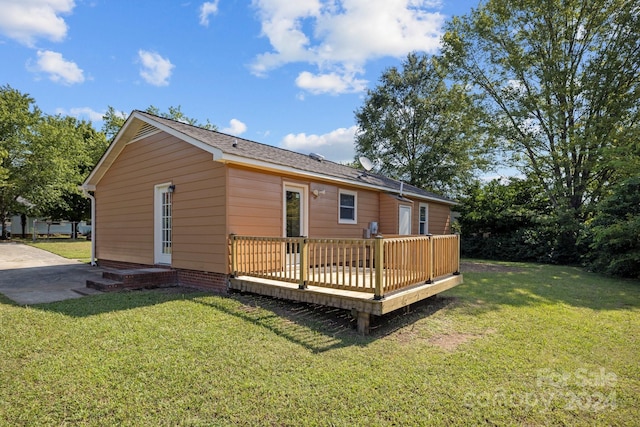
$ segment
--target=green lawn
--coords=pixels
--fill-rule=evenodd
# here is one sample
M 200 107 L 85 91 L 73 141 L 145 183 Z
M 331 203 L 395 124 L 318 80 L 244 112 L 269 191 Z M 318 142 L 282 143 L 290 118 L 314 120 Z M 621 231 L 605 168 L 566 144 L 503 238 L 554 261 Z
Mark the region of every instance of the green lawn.
M 181 289 L 108 294 L 24 308 L 0 298 L 0 425 L 478 425 L 634 425 L 640 418 L 640 283 L 610 279 L 573 268 L 508 263 L 507 270 L 465 274 L 465 283 L 435 298 L 375 321 L 372 337 L 358 337 L 351 328 L 352 322 L 345 312 L 248 295 L 215 296 Z
M 84 240 L 58 239 L 54 239 L 50 240 L 39 240 L 35 242 L 27 240 L 18 240 L 18 241 L 70 259 L 76 259 L 85 262 L 89 262 L 91 254 L 91 241 Z

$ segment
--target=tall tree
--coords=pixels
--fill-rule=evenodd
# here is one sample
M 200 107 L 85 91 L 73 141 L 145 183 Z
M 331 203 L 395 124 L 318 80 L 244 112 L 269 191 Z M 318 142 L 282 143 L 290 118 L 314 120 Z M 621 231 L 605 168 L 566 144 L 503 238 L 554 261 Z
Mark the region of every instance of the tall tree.
M 1 238 L 6 238 L 6 222 L 8 217 L 15 209 L 20 207 L 20 196 L 25 193 L 28 182 L 22 172 L 26 165 L 29 154 L 29 147 L 35 142 L 35 129 L 41 119 L 41 112 L 36 108 L 33 98 L 6 85 L 0 87 L 0 221 L 2 225 Z
M 489 0 L 468 15 L 451 20 L 444 37 L 443 56 L 455 72 L 455 77 L 468 81 L 486 98 L 492 117 L 493 131 L 504 143 L 504 148 L 512 153 L 516 164 L 530 177 L 539 181 L 556 210 L 557 216 L 575 224 L 586 219 L 590 205 L 604 196 L 610 183 L 620 179 L 613 160 L 628 151 L 629 144 L 637 143 L 639 135 L 640 105 L 640 14 L 636 0 Z M 575 243 L 576 234 L 567 237 L 567 245 Z
M 6 237 L 5 225 L 8 216 L 13 213 L 21 212 L 28 208 L 33 211 L 41 210 L 55 203 L 65 191 L 72 190 L 78 183 L 77 155 L 81 147 L 74 128 L 68 118 L 43 115 L 36 106 L 33 98 L 8 86 L 1 86 L 0 91 L 0 219 L 2 225 L 2 238 Z
M 477 169 L 487 167 L 487 146 L 486 133 L 479 130 L 481 110 L 475 105 L 462 84 L 453 84 L 448 87 L 445 73 L 434 58 L 411 53 L 402 64 L 402 70 L 392 66 L 382 74 L 379 85 L 368 93 L 363 106 L 354 113 L 361 132 L 356 136 L 356 150 L 358 154 L 380 160 L 379 164 L 380 172 L 419 187 L 455 196 Z
M 108 146 L 108 142 L 104 133 L 96 131 L 90 123 L 85 121 L 80 121 L 72 117 L 63 117 L 57 116 L 58 126 L 66 129 L 67 143 L 74 147 L 74 152 L 68 154 L 69 171 L 67 177 L 68 181 L 60 190 L 60 196 L 54 200 L 49 199 L 46 203 L 41 204 L 38 208 L 40 214 L 49 218 L 67 220 L 77 222 L 90 219 L 90 200 L 84 197 L 78 187 L 90 172 Z

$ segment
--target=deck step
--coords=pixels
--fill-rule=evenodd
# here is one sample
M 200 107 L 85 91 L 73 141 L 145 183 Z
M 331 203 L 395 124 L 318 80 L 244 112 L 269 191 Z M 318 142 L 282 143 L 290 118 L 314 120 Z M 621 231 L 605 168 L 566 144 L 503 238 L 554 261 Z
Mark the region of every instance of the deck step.
M 176 271 L 162 268 L 141 268 L 139 269 L 113 270 L 104 271 L 101 279 L 95 279 L 87 280 L 86 284 L 87 288 L 96 289 L 105 292 L 126 289 L 147 289 L 163 287 L 177 286 L 177 275 Z

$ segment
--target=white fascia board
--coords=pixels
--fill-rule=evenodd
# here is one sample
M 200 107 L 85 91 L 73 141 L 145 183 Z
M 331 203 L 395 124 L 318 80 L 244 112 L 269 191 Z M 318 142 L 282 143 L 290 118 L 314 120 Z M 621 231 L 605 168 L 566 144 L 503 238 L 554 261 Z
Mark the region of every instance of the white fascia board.
M 334 177 L 328 175 L 312 172 L 302 170 L 288 166 L 276 164 L 264 161 L 239 156 L 226 153 L 220 159 L 213 159 L 223 163 L 234 164 L 245 166 L 253 167 L 274 172 L 283 172 L 305 177 L 327 181 L 350 186 L 388 192 L 399 193 L 399 191 L 387 187 Z M 405 191 L 403 191 L 403 195 L 414 197 L 418 199 L 426 200 L 445 204 L 456 205 L 456 202 L 439 199 Z

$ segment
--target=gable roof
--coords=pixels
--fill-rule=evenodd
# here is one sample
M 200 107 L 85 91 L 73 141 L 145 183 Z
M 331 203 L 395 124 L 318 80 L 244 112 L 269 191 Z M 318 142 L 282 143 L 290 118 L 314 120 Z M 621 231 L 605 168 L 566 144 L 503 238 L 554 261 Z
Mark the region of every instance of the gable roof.
M 160 131 L 166 132 L 184 141 L 211 153 L 214 161 L 251 167 L 278 172 L 284 172 L 306 177 L 332 181 L 353 186 L 373 189 L 400 194 L 419 198 L 449 204 L 457 204 L 453 200 L 419 188 L 384 176 L 360 170 L 327 160 L 317 160 L 307 155 L 233 136 L 135 110 L 131 114 L 83 185 L 85 189 L 92 191 L 127 144 L 133 142 Z

